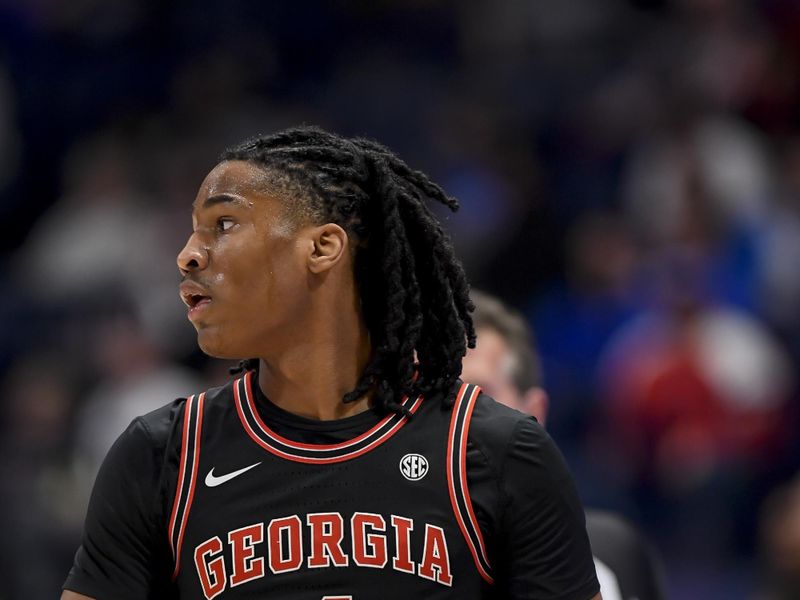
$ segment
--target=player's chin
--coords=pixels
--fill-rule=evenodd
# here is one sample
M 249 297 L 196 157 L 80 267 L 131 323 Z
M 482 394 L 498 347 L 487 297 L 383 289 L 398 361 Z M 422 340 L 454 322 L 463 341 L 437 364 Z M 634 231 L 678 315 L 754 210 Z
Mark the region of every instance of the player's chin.
M 237 359 L 241 358 L 242 354 L 235 351 L 237 345 L 230 340 L 219 327 L 211 326 L 197 326 L 196 324 L 198 345 L 203 352 L 209 356 L 222 359 Z

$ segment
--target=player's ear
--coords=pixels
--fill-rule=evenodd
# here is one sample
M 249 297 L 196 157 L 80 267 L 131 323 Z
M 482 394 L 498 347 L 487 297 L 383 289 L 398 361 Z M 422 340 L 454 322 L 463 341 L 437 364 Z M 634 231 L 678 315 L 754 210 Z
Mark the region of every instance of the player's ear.
M 341 261 L 343 257 L 347 255 L 348 245 L 348 237 L 343 228 L 333 222 L 315 227 L 310 233 L 311 251 L 308 256 L 308 268 L 313 273 L 322 273 L 329 270 Z
M 540 424 L 544 427 L 546 424 L 546 419 L 549 402 L 548 396 L 545 390 L 540 387 L 532 387 L 524 393 L 522 401 L 524 412 L 535 417 Z

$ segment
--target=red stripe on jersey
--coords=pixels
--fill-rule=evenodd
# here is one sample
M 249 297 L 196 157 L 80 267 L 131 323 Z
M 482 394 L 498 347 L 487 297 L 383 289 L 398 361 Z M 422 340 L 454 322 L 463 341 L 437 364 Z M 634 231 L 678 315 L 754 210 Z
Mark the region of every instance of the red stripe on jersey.
M 190 475 L 188 496 L 186 506 L 183 513 L 179 529 L 178 540 L 176 551 L 176 562 L 173 574 L 173 580 L 177 577 L 180 566 L 180 555 L 187 522 L 193 500 L 199 466 L 200 445 L 202 428 L 204 399 L 205 393 L 203 393 L 198 397 L 197 404 L 197 419 L 195 428 L 193 460 Z
M 186 401 L 184 407 L 185 412 L 184 417 L 179 474 L 176 485 L 176 490 L 168 530 L 168 535 L 173 555 L 173 559 L 177 561 L 176 546 L 173 536 L 174 527 L 177 514 L 181 499 L 185 475 L 189 429 L 189 424 L 191 412 L 191 406 L 194 396 L 190 396 Z
M 245 392 L 248 404 L 252 414 L 263 433 L 273 439 L 291 448 L 314 451 L 320 451 L 345 449 L 360 442 L 373 434 L 393 418 L 393 414 L 388 415 L 366 432 L 348 441 L 335 444 L 307 444 L 290 440 L 280 435 L 272 430 L 264 423 L 256 409 L 252 387 L 252 377 L 254 372 L 250 371 L 245 376 Z M 405 404 L 408 397 L 404 396 L 400 403 Z
M 328 457 L 309 457 L 296 455 L 277 448 L 258 435 L 248 421 L 244 411 L 244 406 L 239 390 L 239 380 L 234 385 L 234 395 L 237 412 L 245 430 L 251 439 L 260 446 L 274 455 L 291 461 L 309 464 L 331 464 L 354 459 L 372 450 L 382 444 L 395 434 L 400 428 L 408 422 L 408 418 L 404 416 L 384 432 L 362 448 L 350 452 Z M 341 444 L 329 445 L 312 445 L 292 443 L 292 447 L 298 449 L 320 450 L 345 449 L 357 441 L 363 441 L 369 433 L 374 433 L 377 428 L 385 424 L 396 415 L 390 415 L 369 431 L 355 439 Z M 247 409 L 260 425 L 263 433 L 271 433 L 270 439 L 280 438 L 265 425 L 260 419 L 248 391 L 245 380 L 245 392 L 248 401 Z M 423 400 L 421 395 L 411 405 L 409 411 L 412 415 L 417 411 Z M 411 402 L 406 399 L 405 405 Z
M 476 399 L 481 390 L 476 385 L 468 401 L 468 405 L 461 434 L 462 437 L 460 445 L 461 482 L 461 488 L 465 498 L 469 516 L 473 529 L 477 534 L 480 552 L 486 564 L 489 564 L 482 533 L 475 515 L 468 487 L 466 461 L 468 432 L 469 432 L 471 418 Z
M 455 449 L 455 432 L 462 404 L 467 391 L 471 387 L 469 384 L 463 383 L 458 393 L 454 404 L 448 437 L 447 458 L 447 471 L 448 489 L 452 508 L 462 534 L 473 557 L 474 562 L 481 577 L 490 584 L 495 583 L 492 577 L 484 568 L 478 555 L 478 550 L 467 530 L 467 526 L 456 498 L 456 484 L 453 469 L 453 453 Z M 460 472 L 459 477 L 459 489 L 463 492 L 466 487 L 466 436 L 464 432 L 467 423 L 463 423 L 461 436 L 458 442 Z M 471 403 L 481 390 L 476 385 L 466 402 Z M 479 528 L 475 526 L 475 522 L 470 519 L 473 530 L 477 530 L 479 543 L 483 543 Z M 471 502 L 466 494 L 465 501 L 471 511 Z M 480 548 L 481 556 L 485 558 L 485 553 L 483 547 Z M 468 405 L 468 413 L 467 418 L 471 416 L 471 406 Z
M 478 559 L 469 536 L 467 532 L 465 524 L 456 500 L 453 469 L 453 443 L 455 436 L 455 429 L 459 410 L 463 396 L 468 388 L 468 384 L 462 383 L 454 403 L 450 426 L 448 436 L 448 442 L 446 460 L 446 470 L 450 500 L 453 511 L 462 534 L 473 556 L 476 566 L 478 563 Z

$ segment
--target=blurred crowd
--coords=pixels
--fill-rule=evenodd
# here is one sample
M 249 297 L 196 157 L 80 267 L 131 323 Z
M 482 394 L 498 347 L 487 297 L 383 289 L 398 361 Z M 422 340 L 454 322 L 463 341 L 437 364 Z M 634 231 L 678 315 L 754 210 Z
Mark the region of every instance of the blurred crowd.
M 461 202 L 462 210 L 445 221 L 472 282 L 521 309 L 534 327 L 551 404 L 548 428 L 567 458 L 585 503 L 622 512 L 641 527 L 664 556 L 671 598 L 800 598 L 800 494 L 795 480 L 800 461 L 800 149 L 800 3 L 793 0 L 566 0 L 327 2 L 97 0 L 0 2 L 0 215 L 8 225 L 0 241 L 0 524 L 7 542 L 0 546 L 0 600 L 56 598 L 76 548 L 92 479 L 108 447 L 134 416 L 226 379 L 228 365 L 202 356 L 178 298 L 175 256 L 191 230 L 190 205 L 199 184 L 225 146 L 253 134 L 305 122 L 378 139 L 432 177 Z

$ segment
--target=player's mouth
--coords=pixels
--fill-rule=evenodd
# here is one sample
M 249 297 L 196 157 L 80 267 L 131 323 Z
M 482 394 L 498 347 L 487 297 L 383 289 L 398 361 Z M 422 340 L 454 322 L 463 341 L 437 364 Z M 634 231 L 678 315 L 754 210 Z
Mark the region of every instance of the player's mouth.
M 195 318 L 211 303 L 212 298 L 204 288 L 195 282 L 187 280 L 180 285 L 180 297 L 189 310 L 187 316 L 191 321 Z

